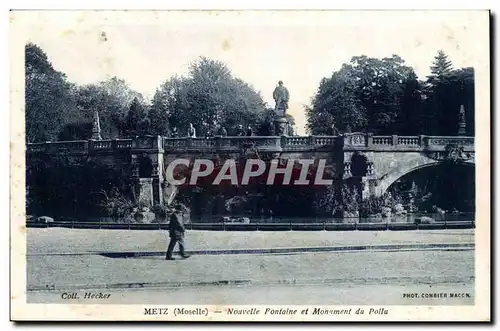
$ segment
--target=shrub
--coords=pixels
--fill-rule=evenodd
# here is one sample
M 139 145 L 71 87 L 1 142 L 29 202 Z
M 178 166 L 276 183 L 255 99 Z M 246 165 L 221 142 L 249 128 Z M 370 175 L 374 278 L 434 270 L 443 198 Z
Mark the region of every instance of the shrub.
M 381 213 L 382 209 L 385 205 L 385 201 L 384 197 L 369 197 L 361 202 L 360 211 L 361 215 L 364 216 L 372 215 Z
M 137 206 L 139 210 L 145 210 L 149 208 L 150 206 L 147 202 L 143 201 L 141 201 L 137 204 L 139 205 Z
M 107 215 L 113 218 L 116 222 L 124 221 L 125 218 L 131 214 L 134 208 L 134 203 L 123 195 L 116 189 L 114 189 L 108 194 L 107 192 L 103 192 L 105 197 L 102 203 L 101 202 L 101 207 L 106 211 Z
M 343 208 L 344 211 L 349 212 L 355 212 L 359 210 L 359 203 L 358 201 L 359 195 L 356 189 L 354 188 L 350 188 L 346 185 L 343 185 L 341 189 L 341 199 L 340 204 Z
M 360 207 L 360 212 L 362 216 L 366 216 L 370 215 L 379 214 L 383 212 L 384 208 L 389 208 L 391 211 L 396 205 L 401 204 L 401 198 L 390 193 L 385 193 L 383 196 L 377 197 L 372 196 L 362 201 Z
M 168 214 L 170 213 L 170 209 L 167 207 L 163 205 L 153 205 L 150 210 L 155 214 L 155 219 L 157 223 L 165 223 L 167 219 Z

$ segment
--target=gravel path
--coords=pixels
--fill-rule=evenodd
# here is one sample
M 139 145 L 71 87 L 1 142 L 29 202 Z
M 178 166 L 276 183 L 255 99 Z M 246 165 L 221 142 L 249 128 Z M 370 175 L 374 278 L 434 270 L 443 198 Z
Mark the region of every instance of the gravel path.
M 230 249 L 248 249 L 294 247 L 309 247 L 371 245 L 426 243 L 474 243 L 474 229 L 469 230 L 428 230 L 406 231 L 293 231 L 259 232 L 187 231 L 186 238 L 187 250 Z M 27 254 L 58 253 L 111 252 L 122 252 L 133 251 L 137 252 L 158 251 L 165 251 L 169 240 L 167 232 L 158 230 L 100 230 L 53 228 L 28 228 L 27 233 Z
M 302 297 L 307 302 L 346 302 L 341 296 L 356 298 L 352 304 L 402 304 L 402 293 L 412 290 L 416 291 L 442 288 L 447 291 L 466 291 L 473 296 L 474 278 L 474 248 L 442 250 L 329 252 L 323 253 L 196 255 L 186 260 L 165 261 L 162 256 L 147 256 L 131 258 L 113 258 L 100 255 L 95 252 L 164 252 L 168 243 L 167 233 L 162 231 L 98 230 L 80 230 L 59 228 L 39 229 L 29 228 L 27 240 L 27 282 L 29 302 L 69 303 L 59 297 L 66 291 L 83 292 L 103 289 L 114 294 L 110 303 L 152 303 L 168 297 L 171 302 L 201 303 L 224 298 L 223 302 L 249 304 L 301 302 Z M 474 230 L 428 230 L 424 231 L 338 232 L 236 232 L 188 231 L 186 240 L 188 250 L 260 249 L 265 248 L 409 244 L 474 244 Z M 437 304 L 469 303 L 472 299 L 453 302 L 441 301 Z
M 305 284 L 331 283 L 360 284 L 375 283 L 379 284 L 430 283 L 469 283 L 474 276 L 474 251 L 429 251 L 383 252 L 319 253 L 305 253 L 290 255 L 257 255 L 193 256 L 187 260 L 167 261 L 160 257 L 134 258 L 129 259 L 111 258 L 95 255 L 69 256 L 41 256 L 27 257 L 27 279 L 28 289 L 102 288 L 109 284 L 159 284 L 166 287 L 171 286 L 233 282 L 240 281 L 244 283 L 261 285 L 299 282 Z

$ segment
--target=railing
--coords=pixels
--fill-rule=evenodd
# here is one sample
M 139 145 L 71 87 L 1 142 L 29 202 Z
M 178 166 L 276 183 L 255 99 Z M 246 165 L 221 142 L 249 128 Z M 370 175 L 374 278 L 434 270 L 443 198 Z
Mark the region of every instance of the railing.
M 222 149 L 231 149 L 235 148 L 239 149 L 252 147 L 260 149 L 281 149 L 281 138 L 272 136 L 256 136 L 254 137 L 226 137 L 214 138 L 216 141 L 215 147 L 218 147 Z
M 33 150 L 37 152 L 54 153 L 86 153 L 88 149 L 88 141 L 69 141 L 67 142 L 52 142 L 37 144 L 35 144 L 35 150 Z
M 285 137 L 285 148 L 291 148 L 298 147 L 307 146 L 311 144 L 311 137 L 303 136 L 294 136 L 292 137 Z
M 191 147 L 198 148 L 211 148 L 215 146 L 215 142 L 213 139 L 201 138 L 194 138 L 192 139 L 191 140 Z
M 166 149 L 181 149 L 186 148 L 187 144 L 186 143 L 186 139 L 184 138 L 163 138 L 163 148 Z
M 103 140 L 101 141 L 93 141 L 92 143 L 92 147 L 97 150 L 110 149 L 112 148 L 112 141 L 110 140 Z
M 427 141 L 428 145 L 443 145 L 454 144 L 458 144 L 466 146 L 473 146 L 474 144 L 474 137 L 457 137 L 435 136 L 427 136 Z
M 372 138 L 372 144 L 375 145 L 392 145 L 392 137 L 390 136 L 375 136 L 373 137 Z
M 420 136 L 399 136 L 396 135 L 392 136 L 371 136 L 371 144 L 369 139 L 368 145 L 379 146 L 406 146 L 415 147 L 424 146 L 424 142 L 422 140 Z
M 132 147 L 132 140 L 130 139 L 124 139 L 120 140 L 116 140 L 116 148 L 121 149 L 128 149 Z
M 333 136 L 312 136 L 312 145 L 317 146 L 334 145 L 337 138 Z
M 417 136 L 412 137 L 410 136 L 401 136 L 403 137 L 398 137 L 397 144 L 399 145 L 416 146 L 420 146 L 420 138 Z
M 260 149 L 279 149 L 281 145 L 280 141 L 281 137 L 267 136 L 243 137 L 228 137 L 194 138 L 163 138 L 163 146 L 164 150 L 169 151 L 200 150 L 238 150 L 245 147 L 245 148 L 254 147 Z
M 402 150 L 435 149 L 444 149 L 446 146 L 456 144 L 465 147 L 465 149 L 471 151 L 474 147 L 474 137 L 454 136 L 427 136 L 423 135 L 417 136 L 401 136 L 395 135 L 387 136 L 372 136 L 371 134 L 357 133 L 347 134 L 344 137 L 344 147 L 356 150 L 357 149 L 380 150 Z
M 35 143 L 27 144 L 28 152 L 43 153 L 74 152 L 78 153 L 90 151 L 100 152 L 105 151 L 112 151 L 116 149 L 158 149 L 162 148 L 167 151 L 192 151 L 235 150 L 250 147 L 268 151 L 305 150 L 338 146 L 343 142 L 344 148 L 357 149 L 374 149 L 409 150 L 432 148 L 442 148 L 450 144 L 459 144 L 469 150 L 474 149 L 474 137 L 416 136 L 374 136 L 362 133 L 354 133 L 341 136 L 300 136 L 282 137 L 268 136 L 234 137 L 186 138 L 171 138 L 151 136 L 139 137 L 133 139 L 97 140 L 81 141 L 70 141 Z

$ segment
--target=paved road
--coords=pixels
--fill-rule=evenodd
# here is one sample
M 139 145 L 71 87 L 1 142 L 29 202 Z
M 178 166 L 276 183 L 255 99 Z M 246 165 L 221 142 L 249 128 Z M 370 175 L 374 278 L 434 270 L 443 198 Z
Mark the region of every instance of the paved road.
M 90 291 L 104 291 L 111 294 L 110 298 L 99 303 L 175 303 L 198 304 L 212 302 L 230 304 L 288 304 L 292 303 L 339 304 L 418 304 L 430 299 L 421 297 L 403 298 L 403 293 L 445 293 L 449 292 L 468 293 L 465 297 L 434 300 L 435 304 L 472 303 L 474 282 L 474 250 L 470 245 L 462 249 L 399 251 L 361 251 L 317 253 L 202 255 L 194 255 L 187 260 L 165 261 L 162 256 L 152 256 L 129 258 L 110 258 L 98 252 L 164 251 L 168 242 L 163 231 L 78 230 L 62 229 L 28 229 L 27 283 L 28 289 L 28 302 L 69 303 L 60 297 L 64 293 Z M 448 230 L 443 231 L 371 232 L 223 232 L 193 231 L 188 233 L 189 250 L 294 247 L 311 247 L 416 243 L 445 243 L 474 244 L 474 230 Z
M 122 289 L 121 293 L 122 303 L 130 303 L 148 297 L 148 293 L 160 300 L 167 289 L 168 297 L 175 301 L 196 300 L 193 304 L 221 296 L 229 303 L 266 303 L 270 299 L 282 304 L 305 297 L 310 297 L 309 291 L 318 292 L 319 298 L 325 298 L 326 292 L 321 295 L 321 287 L 333 291 L 330 300 L 343 300 L 342 296 L 350 296 L 354 304 L 379 304 L 397 300 L 392 304 L 401 304 L 402 292 L 417 291 L 427 291 L 445 286 L 445 291 L 467 291 L 473 297 L 474 271 L 474 250 L 454 251 L 363 252 L 335 253 L 304 253 L 288 255 L 263 255 L 193 256 L 188 260 L 166 261 L 158 257 L 116 259 L 93 255 L 73 256 L 42 256 L 28 257 L 28 288 L 34 290 L 53 288 L 53 292 L 44 294 L 37 291 L 29 291 L 28 300 L 42 300 L 50 298 L 61 303 L 60 295 L 65 292 L 111 288 L 111 290 Z M 144 292 L 129 292 L 128 286 L 147 287 Z M 252 287 L 238 287 L 227 285 L 235 282 Z M 159 291 L 153 287 L 160 287 L 164 292 Z M 437 304 L 446 304 L 442 299 Z
M 404 231 L 264 231 L 233 232 L 213 231 L 187 231 L 186 240 L 187 249 L 191 250 L 216 249 L 247 249 L 293 247 L 310 247 L 366 245 L 426 243 L 475 243 L 474 229 L 467 230 L 426 230 Z M 27 228 L 27 254 L 77 253 L 86 252 L 165 251 L 168 244 L 168 232 L 157 230 L 101 230 L 50 228 L 43 229 Z

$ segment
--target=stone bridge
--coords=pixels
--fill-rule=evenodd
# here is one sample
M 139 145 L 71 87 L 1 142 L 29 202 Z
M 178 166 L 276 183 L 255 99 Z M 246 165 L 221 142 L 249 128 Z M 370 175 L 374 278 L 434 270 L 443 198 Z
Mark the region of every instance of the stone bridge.
M 171 203 L 176 193 L 176 188 L 169 185 L 166 181 L 164 172 L 166 167 L 175 159 L 181 158 L 194 160 L 198 158 L 211 159 L 218 162 L 229 159 L 243 159 L 257 156 L 261 159 L 267 161 L 274 159 L 288 160 L 307 159 L 326 159 L 328 167 L 335 179 L 334 185 L 355 178 L 361 181 L 363 197 L 382 195 L 396 180 L 413 171 L 445 162 L 474 166 L 474 137 L 458 136 L 375 136 L 363 133 L 351 133 L 338 136 L 280 136 L 224 137 L 202 138 L 168 138 L 157 136 L 137 137 L 133 139 L 94 140 L 35 143 L 27 144 L 28 166 L 35 162 L 48 162 L 52 157 L 91 158 L 116 167 L 124 167 L 134 181 L 139 199 L 151 204 Z

